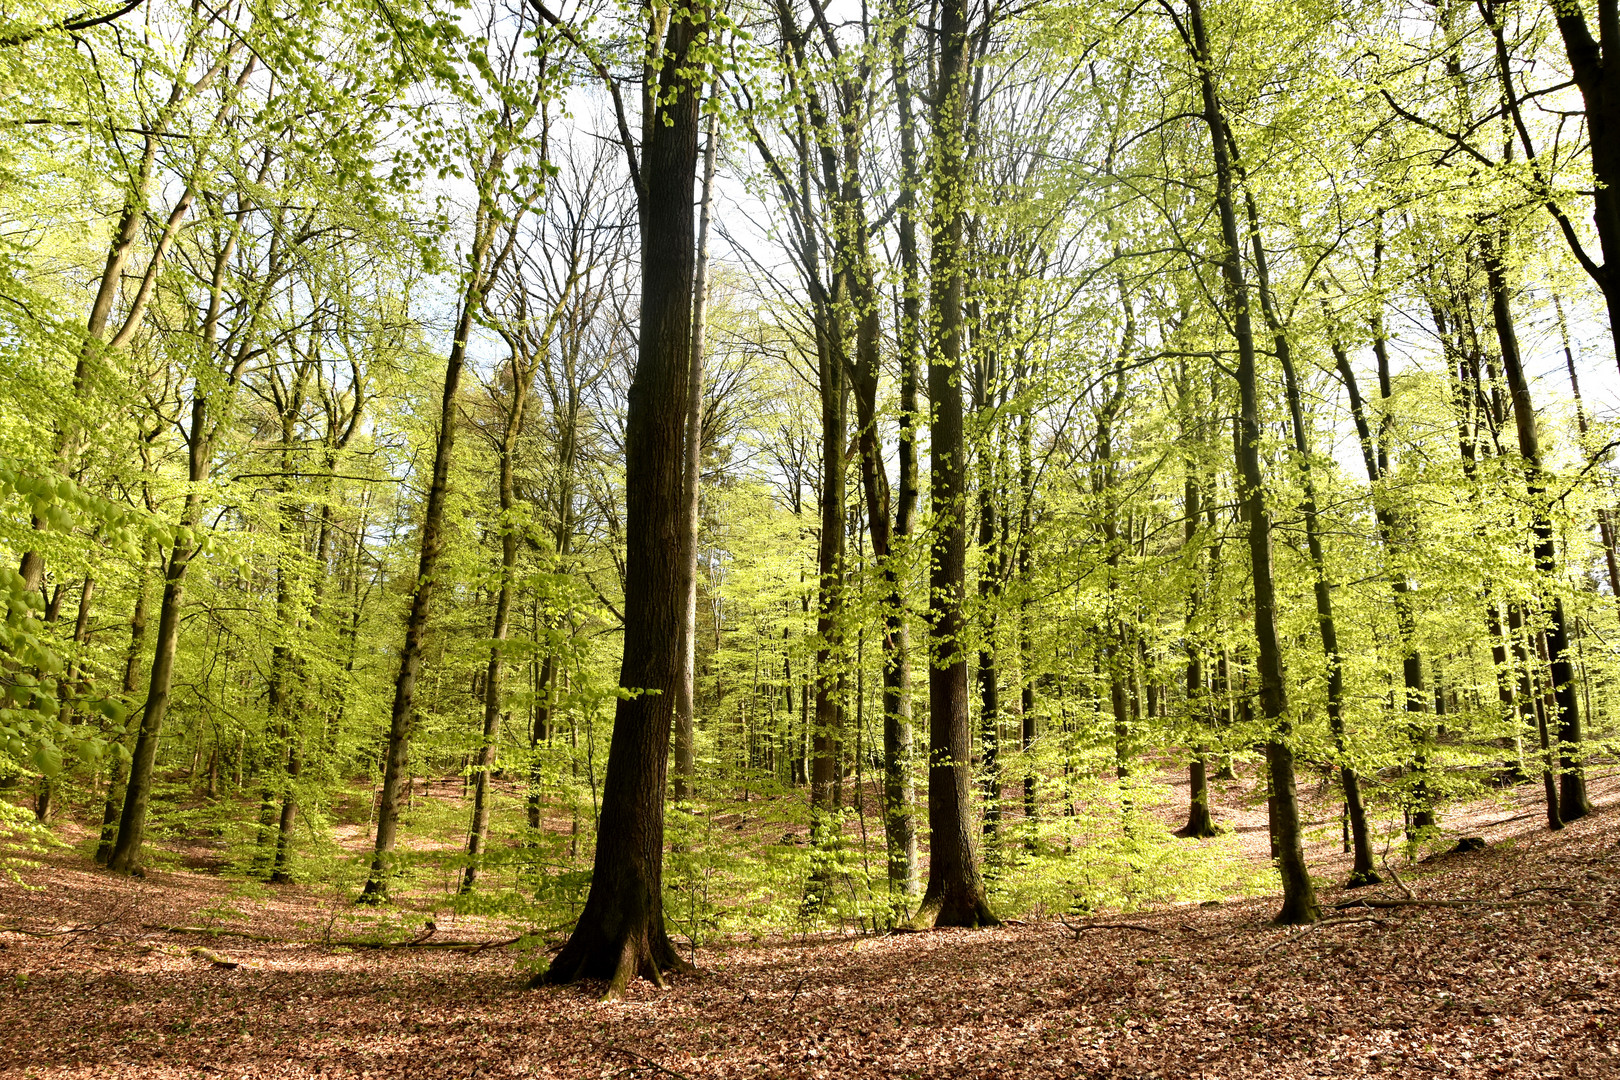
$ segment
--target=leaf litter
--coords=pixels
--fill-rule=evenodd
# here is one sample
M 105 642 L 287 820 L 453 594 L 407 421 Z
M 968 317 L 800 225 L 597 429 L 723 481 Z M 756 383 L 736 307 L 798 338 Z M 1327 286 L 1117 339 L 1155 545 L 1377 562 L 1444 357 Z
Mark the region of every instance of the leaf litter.
M 1015 922 L 998 929 L 864 937 L 829 936 L 729 945 L 700 953 L 701 976 L 675 978 L 669 991 L 634 983 L 624 1000 L 602 1004 L 582 988 L 527 990 L 503 927 L 466 923 L 402 936 L 488 948 L 344 948 L 350 916 L 302 889 L 281 890 L 242 909 L 229 934 L 198 933 L 227 902 L 230 882 L 187 871 L 126 880 L 94 869 L 76 854 L 56 854 L 0 895 L 0 1077 L 473 1077 L 1112 1078 L 1198 1080 L 1262 1077 L 1620 1077 L 1620 784 L 1594 784 L 1600 810 L 1554 834 L 1495 807 L 1451 820 L 1491 840 L 1486 851 L 1438 857 L 1373 890 L 1322 889 L 1326 922 L 1302 930 L 1271 927 L 1273 897 L 1110 916 Z M 1327 843 L 1318 841 L 1313 870 L 1338 873 Z

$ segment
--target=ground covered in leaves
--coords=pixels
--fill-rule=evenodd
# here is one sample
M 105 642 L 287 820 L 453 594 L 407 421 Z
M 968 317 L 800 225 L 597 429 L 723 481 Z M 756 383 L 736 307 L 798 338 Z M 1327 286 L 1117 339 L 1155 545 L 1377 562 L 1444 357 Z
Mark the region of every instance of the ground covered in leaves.
M 1269 927 L 1275 899 L 1006 926 L 998 930 L 792 940 L 704 951 L 701 977 L 676 979 L 666 992 L 641 983 L 621 1002 L 600 1003 L 580 988 L 525 990 L 515 951 L 488 926 L 440 922 L 367 935 L 361 916 L 300 890 L 246 892 L 224 879 L 184 871 L 121 880 L 64 853 L 25 875 L 32 889 L 0 882 L 0 1075 L 55 1077 L 288 1076 L 535 1077 L 1126 1077 L 1130 1078 L 1620 1076 L 1620 790 L 1598 783 L 1599 813 L 1554 835 L 1539 829 L 1528 788 L 1522 806 L 1452 815 L 1453 825 L 1490 842 L 1486 850 L 1397 867 L 1401 881 L 1353 893 L 1324 889 L 1331 920 L 1304 931 Z M 1319 873 L 1339 872 L 1323 849 Z M 193 932 L 227 924 L 235 934 Z M 1366 898 L 1394 906 L 1348 907 Z

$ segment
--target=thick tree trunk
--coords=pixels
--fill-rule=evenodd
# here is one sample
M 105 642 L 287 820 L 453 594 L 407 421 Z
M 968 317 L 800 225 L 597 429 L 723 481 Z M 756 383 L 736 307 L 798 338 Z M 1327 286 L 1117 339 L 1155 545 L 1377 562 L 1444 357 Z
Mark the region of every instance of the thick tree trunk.
M 584 978 L 607 978 L 607 995 L 616 996 L 638 974 L 662 985 L 664 971 L 685 966 L 666 933 L 662 909 L 663 815 L 675 685 L 680 667 L 676 648 L 683 608 L 682 450 L 691 355 L 692 299 L 695 252 L 692 198 L 697 163 L 702 69 L 688 55 L 700 33 L 697 9 L 678 9 L 669 21 L 637 182 L 643 248 L 638 356 L 626 419 L 626 551 L 624 651 L 619 685 L 636 693 L 618 701 L 604 784 L 591 887 L 583 911 L 566 945 L 536 982 L 562 983 Z
M 965 136 L 967 77 L 967 5 L 965 0 L 943 0 L 939 10 L 938 95 L 933 105 L 934 181 L 930 226 L 933 267 L 929 288 L 935 337 L 929 350 L 928 383 L 932 407 L 930 495 L 935 524 L 930 573 L 929 616 L 932 659 L 929 672 L 930 728 L 928 783 L 930 862 L 927 886 L 914 922 L 917 927 L 996 925 L 987 901 L 971 814 L 971 755 L 964 617 L 967 505 L 962 381 L 963 283 L 962 252 L 964 202 L 968 173 Z
M 1592 186 L 1593 215 L 1603 258 L 1601 267 L 1583 257 L 1582 263 L 1606 297 L 1617 361 L 1620 365 L 1620 4 L 1613 0 L 1598 0 L 1599 39 L 1592 38 L 1581 3 L 1569 2 L 1554 5 L 1553 10 L 1573 76 L 1584 100 L 1588 139 L 1595 182 Z M 1566 234 L 1573 242 L 1574 232 L 1566 226 Z
M 1188 0 L 1189 19 L 1202 92 L 1204 115 L 1211 137 L 1216 170 L 1218 207 L 1225 249 L 1220 258 L 1239 355 L 1237 374 L 1241 408 L 1236 419 L 1237 469 L 1246 524 L 1255 602 L 1254 609 L 1260 705 L 1268 728 L 1266 754 L 1275 802 L 1272 833 L 1276 843 L 1285 899 L 1275 921 L 1284 924 L 1312 923 L 1322 917 L 1304 859 L 1288 709 L 1276 615 L 1276 603 L 1271 546 L 1271 521 L 1265 498 L 1260 449 L 1260 425 L 1255 348 L 1249 306 L 1249 291 L 1240 260 L 1241 244 L 1233 193 L 1233 172 L 1225 138 L 1226 127 L 1216 92 L 1200 0 Z

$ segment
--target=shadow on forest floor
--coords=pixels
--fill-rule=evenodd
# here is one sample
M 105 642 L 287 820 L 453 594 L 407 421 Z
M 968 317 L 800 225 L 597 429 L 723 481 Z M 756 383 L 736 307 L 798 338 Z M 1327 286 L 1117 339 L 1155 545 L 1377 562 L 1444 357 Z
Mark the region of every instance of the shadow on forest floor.
M 1336 903 L 1404 899 L 1395 885 L 1352 893 L 1323 889 L 1331 920 L 1305 931 L 1269 927 L 1274 898 L 1164 910 L 1071 926 L 1043 921 L 989 930 L 728 946 L 700 954 L 704 976 L 677 980 L 666 993 L 638 983 L 623 1002 L 600 1004 L 577 989 L 525 991 L 511 951 L 443 952 L 335 948 L 325 942 L 353 931 L 311 890 L 244 890 L 223 878 L 175 870 L 132 881 L 98 871 L 75 853 L 57 853 L 27 876 L 35 891 L 0 883 L 0 1076 L 70 1077 L 270 1076 L 841 1077 L 1531 1077 L 1620 1075 L 1620 783 L 1610 776 L 1592 785 L 1600 811 L 1554 835 L 1516 805 L 1538 790 L 1449 812 L 1455 830 L 1489 840 L 1485 852 L 1437 858 L 1401 875 L 1418 900 L 1468 901 L 1460 905 L 1332 909 Z M 1335 881 L 1336 834 L 1313 842 L 1313 870 Z M 265 940 L 161 929 L 225 922 Z M 438 928 L 438 936 L 478 941 L 489 930 L 473 922 Z

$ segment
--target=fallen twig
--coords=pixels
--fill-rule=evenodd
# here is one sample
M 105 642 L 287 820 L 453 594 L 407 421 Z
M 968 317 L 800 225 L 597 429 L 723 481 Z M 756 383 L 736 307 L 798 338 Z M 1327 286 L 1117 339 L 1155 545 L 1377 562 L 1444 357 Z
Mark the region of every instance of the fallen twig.
M 1060 915 L 1058 920 L 1075 935 L 1077 940 L 1081 933 L 1088 930 L 1111 929 L 1126 929 L 1160 935 L 1163 931 L 1159 928 L 1134 923 L 1116 922 L 1072 924 Z
M 1591 906 L 1598 906 L 1598 901 L 1568 899 L 1532 901 L 1476 899 L 1384 899 L 1359 898 L 1334 905 L 1337 910 L 1356 908 L 1386 909 L 1415 907 L 1456 908 L 1479 906 L 1512 908 L 1517 907 L 1554 906 L 1565 904 Z
M 109 924 L 105 922 L 90 926 L 61 928 L 53 930 L 36 930 L 14 925 L 0 925 L 0 932 L 6 932 L 38 937 L 49 937 L 96 933 Z
M 624 1047 L 610 1044 L 608 1048 L 635 1059 L 645 1065 L 659 1072 L 684 1080 L 692 1080 L 687 1075 L 671 1069 L 636 1052 Z
M 373 949 L 437 949 L 446 951 L 478 953 L 490 949 L 509 947 L 530 935 L 520 935 L 507 939 L 477 940 L 429 940 L 431 932 L 425 933 L 416 938 L 402 941 L 364 938 L 315 940 L 279 937 L 223 928 L 159 924 L 142 924 L 142 928 L 168 933 L 234 937 L 258 942 L 326 948 Z

